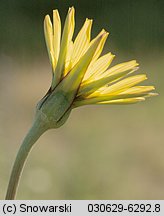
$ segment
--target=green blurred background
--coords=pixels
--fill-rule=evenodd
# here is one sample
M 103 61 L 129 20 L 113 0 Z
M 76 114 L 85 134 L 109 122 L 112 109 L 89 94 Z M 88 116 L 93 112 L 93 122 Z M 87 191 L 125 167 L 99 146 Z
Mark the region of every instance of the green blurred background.
M 149 79 L 146 83 L 156 85 L 156 90 L 160 95 L 140 104 L 124 106 L 92 106 L 79 108 L 74 110 L 66 124 L 58 130 L 51 130 L 45 133 L 39 140 L 30 155 L 22 176 L 17 199 L 164 199 L 164 117 L 163 113 L 164 107 L 163 95 L 164 91 L 164 26 L 164 0 L 123 0 L 91 0 L 70 1 L 40 0 L 24 0 L 18 1 L 10 0 L 0 0 L 0 16 L 1 20 L 0 29 L 0 126 L 0 199 L 4 198 L 11 168 L 17 151 L 23 138 L 32 122 L 36 103 L 45 93 L 49 87 L 51 80 L 51 72 L 44 40 L 43 29 L 43 19 L 46 14 L 52 14 L 53 9 L 59 9 L 62 20 L 64 20 L 68 7 L 74 5 L 76 10 L 76 34 L 80 28 L 86 17 L 94 19 L 92 34 L 94 37 L 103 27 L 111 33 L 105 47 L 105 52 L 111 51 L 117 56 L 113 64 L 124 61 L 135 59 L 140 63 L 140 72 L 146 73 Z

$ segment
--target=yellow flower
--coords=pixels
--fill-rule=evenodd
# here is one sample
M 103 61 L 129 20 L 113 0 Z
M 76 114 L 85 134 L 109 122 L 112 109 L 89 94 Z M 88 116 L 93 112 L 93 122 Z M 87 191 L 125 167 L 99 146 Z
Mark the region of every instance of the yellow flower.
M 53 26 L 48 15 L 45 17 L 44 26 L 45 36 L 49 57 L 52 67 L 52 83 L 50 88 L 46 95 L 39 102 L 37 106 L 37 110 L 33 125 L 26 136 L 17 155 L 11 174 L 6 197 L 7 200 L 14 199 L 22 170 L 27 157 L 32 147 L 38 138 L 47 130 L 51 128 L 57 128 L 64 124 L 73 108 L 84 105 L 93 104 L 125 104 L 134 103 L 145 100 L 145 98 L 156 94 L 151 92 L 155 88 L 152 86 L 138 86 L 138 84 L 147 79 L 146 78 L 145 74 L 129 76 L 138 69 L 138 63 L 134 60 L 116 65 L 117 66 L 109 67 L 114 57 L 110 52 L 102 56 L 101 55 L 108 33 L 104 30 L 101 31 L 95 39 L 90 39 L 92 20 L 87 19 L 73 42 L 74 25 L 75 27 L 74 16 L 75 10 L 73 7 L 69 9 L 65 22 L 63 31 L 61 37 L 61 23 L 59 14 L 57 10 L 53 10 Z
M 56 121 L 60 120 L 64 117 L 66 113 L 70 113 L 71 109 L 79 106 L 93 104 L 130 104 L 145 100 L 146 98 L 157 94 L 151 92 L 155 88 L 152 86 L 141 86 L 137 85 L 148 78 L 144 74 L 129 76 L 138 69 L 138 63 L 134 60 L 122 63 L 112 67 L 109 66 L 115 56 L 109 52 L 106 54 L 101 56 L 104 45 L 109 33 L 103 29 L 94 39 L 91 39 L 91 34 L 92 20 L 86 19 L 81 29 L 73 42 L 73 36 L 75 24 L 74 15 L 75 11 L 72 6 L 68 11 L 62 34 L 61 33 L 61 22 L 58 10 L 53 10 L 53 25 L 51 22 L 49 15 L 46 15 L 44 22 L 44 30 L 46 43 L 49 57 L 52 67 L 52 83 L 50 89 L 46 95 L 41 101 L 38 106 L 43 112 L 47 116 Z

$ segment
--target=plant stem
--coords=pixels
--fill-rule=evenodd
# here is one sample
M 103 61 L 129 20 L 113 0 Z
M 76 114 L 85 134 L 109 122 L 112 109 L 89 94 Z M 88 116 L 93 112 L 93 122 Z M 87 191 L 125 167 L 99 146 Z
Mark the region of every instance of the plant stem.
M 12 200 L 15 198 L 20 177 L 25 163 L 28 155 L 30 151 L 34 144 L 38 139 L 46 130 L 46 129 L 43 123 L 40 119 L 41 118 L 37 118 L 34 122 L 34 124 L 33 125 L 24 139 L 22 144 L 17 154 L 11 174 L 7 190 L 6 197 L 5 199 L 8 200 Z

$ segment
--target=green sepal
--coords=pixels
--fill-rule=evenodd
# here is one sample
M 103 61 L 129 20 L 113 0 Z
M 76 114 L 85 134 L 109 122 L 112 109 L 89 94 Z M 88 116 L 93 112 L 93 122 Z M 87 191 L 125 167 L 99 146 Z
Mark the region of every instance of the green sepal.
M 62 91 L 55 91 L 55 90 L 53 91 L 39 102 L 37 106 L 37 110 L 36 115 L 40 115 L 41 118 L 45 125 L 47 125 L 48 128 L 57 128 L 64 124 L 65 122 L 68 118 L 72 108 L 70 103 L 65 96 Z

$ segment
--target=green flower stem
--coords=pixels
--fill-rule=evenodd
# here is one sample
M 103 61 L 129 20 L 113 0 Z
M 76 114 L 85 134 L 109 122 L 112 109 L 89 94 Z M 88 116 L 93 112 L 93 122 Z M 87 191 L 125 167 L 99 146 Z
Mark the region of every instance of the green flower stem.
M 34 123 L 33 125 L 24 139 L 22 144 L 19 150 L 16 158 L 14 164 L 11 174 L 8 186 L 6 197 L 5 199 L 8 200 L 12 200 L 15 198 L 20 177 L 25 163 L 28 155 L 30 151 L 34 144 L 38 139 L 46 130 L 47 129 L 39 117 L 34 121 Z

